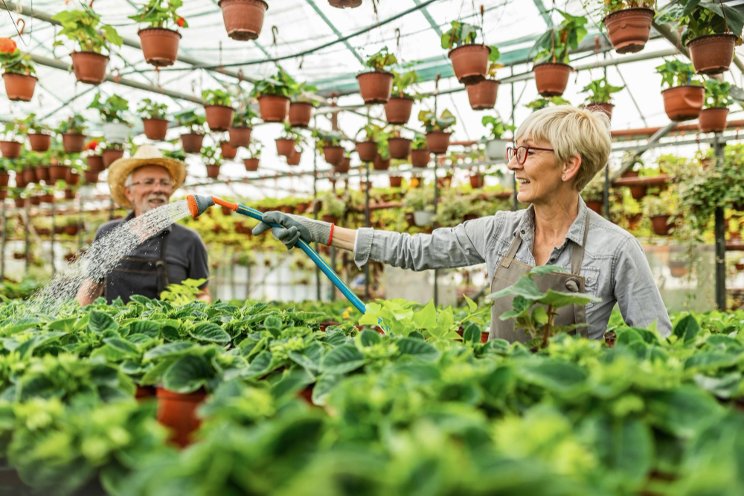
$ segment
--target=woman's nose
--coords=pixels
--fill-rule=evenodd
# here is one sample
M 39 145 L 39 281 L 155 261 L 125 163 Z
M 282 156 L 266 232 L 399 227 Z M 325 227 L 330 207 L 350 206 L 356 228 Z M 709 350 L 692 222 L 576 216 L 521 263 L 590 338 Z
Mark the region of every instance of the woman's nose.
M 523 165 L 518 163 L 516 156 L 507 161 L 507 168 L 510 170 L 515 170 L 520 169 L 524 166 Z

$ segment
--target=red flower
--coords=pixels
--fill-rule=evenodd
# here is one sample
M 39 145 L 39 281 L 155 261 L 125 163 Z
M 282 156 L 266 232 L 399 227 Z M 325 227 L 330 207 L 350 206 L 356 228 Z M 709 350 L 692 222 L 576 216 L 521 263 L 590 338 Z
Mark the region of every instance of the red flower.
M 86 144 L 86 149 L 92 151 L 96 150 L 97 146 L 98 146 L 99 142 L 98 140 L 92 139 Z
M 176 24 L 180 27 L 184 27 L 186 21 L 185 20 L 183 17 L 178 17 L 176 20 Z
M 0 40 L 0 53 L 13 53 L 16 51 L 17 47 L 16 43 L 11 39 L 3 36 Z

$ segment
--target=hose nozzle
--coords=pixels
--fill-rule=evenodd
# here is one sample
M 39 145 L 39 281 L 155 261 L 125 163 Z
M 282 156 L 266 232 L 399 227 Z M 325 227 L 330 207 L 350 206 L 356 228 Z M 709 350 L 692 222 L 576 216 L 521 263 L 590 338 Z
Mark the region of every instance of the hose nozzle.
M 215 202 L 212 196 L 198 195 L 188 195 L 186 199 L 189 211 L 193 218 L 196 218 L 206 211 L 207 209 L 215 204 Z

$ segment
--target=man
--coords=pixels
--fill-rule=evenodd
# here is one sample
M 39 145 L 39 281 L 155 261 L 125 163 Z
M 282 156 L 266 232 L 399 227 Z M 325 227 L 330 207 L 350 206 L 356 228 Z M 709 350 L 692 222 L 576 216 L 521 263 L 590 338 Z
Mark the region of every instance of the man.
M 168 228 L 144 241 L 118 264 L 102 281 L 86 280 L 78 290 L 77 299 L 81 305 L 88 305 L 102 294 L 109 303 L 119 297 L 126 303 L 134 293 L 156 299 L 168 284 L 179 283 L 186 279 L 208 279 L 208 261 L 206 247 L 195 231 L 173 223 Z M 113 199 L 118 204 L 133 210 L 125 219 L 108 222 L 100 227 L 95 236 L 96 241 L 123 223 L 149 211 L 167 204 L 173 192 L 182 185 L 186 175 L 185 164 L 178 160 L 164 157 L 154 146 L 144 145 L 139 148 L 134 157 L 115 161 L 109 168 L 108 182 Z M 200 300 L 210 301 L 206 282 L 201 288 Z

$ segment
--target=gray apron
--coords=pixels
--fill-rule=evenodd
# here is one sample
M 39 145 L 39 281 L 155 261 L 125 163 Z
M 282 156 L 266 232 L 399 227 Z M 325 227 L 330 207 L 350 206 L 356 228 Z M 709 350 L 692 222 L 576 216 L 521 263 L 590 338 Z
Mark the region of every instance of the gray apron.
M 581 246 L 574 244 L 571 248 L 571 273 L 555 273 L 532 276 L 540 291 L 546 291 L 550 289 L 563 292 L 585 292 L 585 278 L 580 273 L 589 226 L 589 217 L 588 212 L 585 219 L 583 242 Z M 522 242 L 521 236 L 515 236 L 508 251 L 494 272 L 491 284 L 491 293 L 496 292 L 511 286 L 531 270 L 531 266 L 515 260 L 515 256 Z M 514 328 L 514 320 L 501 321 L 499 316 L 508 311 L 512 310 L 513 297 L 507 296 L 494 301 L 491 314 L 491 327 L 489 339 L 501 338 L 511 342 L 517 341 L 525 342 L 530 339 L 528 334 L 523 330 Z M 555 321 L 555 325 L 586 324 L 585 305 L 569 305 L 558 309 Z M 585 326 L 576 330 L 580 335 L 587 337 L 588 330 Z
M 110 273 L 105 276 L 104 297 L 109 304 L 119 296 L 124 302 L 128 302 L 133 294 L 142 295 L 151 298 L 158 299 L 161 293 L 169 284 L 165 257 L 169 230 L 165 230 L 161 235 L 160 252 L 158 257 L 132 256 L 125 256 Z

